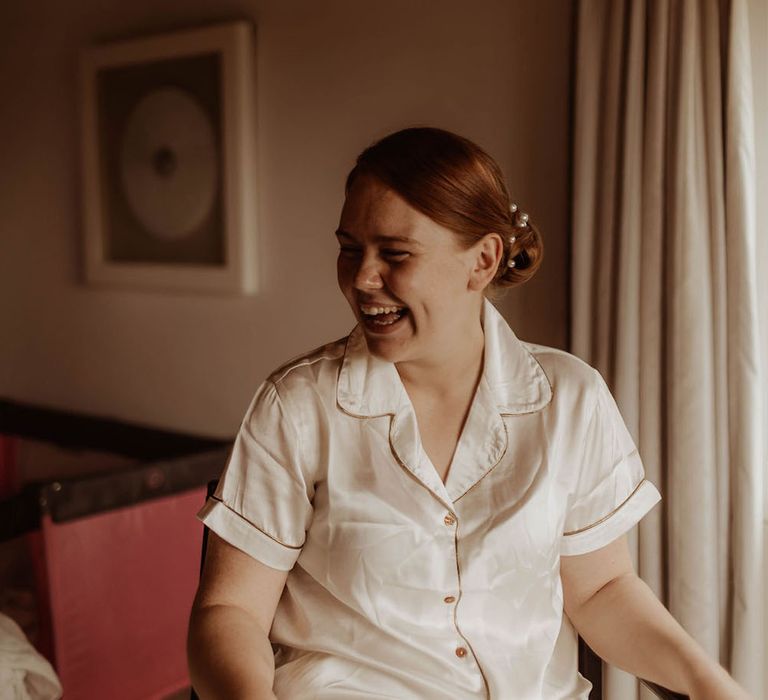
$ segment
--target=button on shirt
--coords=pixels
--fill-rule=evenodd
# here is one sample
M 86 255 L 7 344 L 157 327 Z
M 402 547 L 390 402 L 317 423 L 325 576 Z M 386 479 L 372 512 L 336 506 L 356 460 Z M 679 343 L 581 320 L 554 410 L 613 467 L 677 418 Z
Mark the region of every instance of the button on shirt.
M 269 638 L 277 647 L 274 691 L 280 699 L 423 698 L 540 700 L 586 698 L 591 685 L 577 673 L 577 637 L 564 612 L 559 557 L 597 550 L 632 528 L 661 497 L 645 476 L 640 458 L 605 383 L 597 372 L 567 352 L 520 342 L 494 307 L 486 301 L 483 308 L 485 343 L 483 373 L 444 484 L 422 447 L 414 411 L 394 365 L 370 355 L 359 326 L 347 337 L 288 363 L 261 385 L 247 412 L 216 493 L 198 514 L 201 520 L 222 538 L 270 567 L 290 571 Z

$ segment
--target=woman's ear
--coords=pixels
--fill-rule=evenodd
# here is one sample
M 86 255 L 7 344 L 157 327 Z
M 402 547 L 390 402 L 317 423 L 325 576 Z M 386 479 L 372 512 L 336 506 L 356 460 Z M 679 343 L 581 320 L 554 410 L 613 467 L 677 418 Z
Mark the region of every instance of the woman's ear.
M 495 276 L 503 256 L 503 244 L 501 236 L 496 233 L 488 233 L 471 248 L 474 254 L 472 258 L 473 263 L 467 287 L 472 290 L 481 292 L 488 286 Z

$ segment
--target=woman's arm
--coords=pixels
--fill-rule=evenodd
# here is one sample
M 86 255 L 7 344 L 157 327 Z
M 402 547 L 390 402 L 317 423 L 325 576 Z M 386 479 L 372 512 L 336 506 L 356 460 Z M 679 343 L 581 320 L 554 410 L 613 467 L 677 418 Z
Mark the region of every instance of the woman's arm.
M 561 572 L 565 611 L 576 629 L 592 649 L 604 660 L 636 676 L 659 684 L 671 690 L 687 694 L 694 700 L 749 700 L 750 696 L 716 663 L 678 623 L 634 571 L 625 535 L 606 546 L 588 554 L 561 557 Z
M 203 574 L 191 614 L 187 647 L 192 684 L 201 700 L 273 699 L 274 659 L 268 636 L 288 572 L 277 570 L 262 564 L 210 532 Z

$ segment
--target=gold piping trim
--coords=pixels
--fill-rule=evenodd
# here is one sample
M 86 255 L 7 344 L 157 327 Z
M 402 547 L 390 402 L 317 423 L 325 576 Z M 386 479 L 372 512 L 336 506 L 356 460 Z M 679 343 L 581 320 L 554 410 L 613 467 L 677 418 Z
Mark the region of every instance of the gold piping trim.
M 397 413 L 389 412 L 378 414 L 356 414 L 349 410 L 340 403 L 337 398 L 336 404 L 343 412 L 351 417 L 359 419 L 380 418 L 389 416 L 394 417 Z
M 525 408 L 520 410 L 509 410 L 506 405 L 503 407 L 497 404 L 497 408 L 501 416 L 507 416 L 528 415 L 542 411 L 545 408 L 552 402 L 554 395 L 554 390 L 550 380 L 546 372 L 533 351 L 528 348 L 526 343 L 516 338 L 517 342 L 521 345 L 524 352 L 535 362 L 545 379 L 549 392 L 549 397 L 542 405 L 535 408 L 531 407 L 537 403 L 527 404 Z
M 229 506 L 221 499 L 215 496 L 211 496 L 210 499 L 222 504 L 227 510 L 250 525 L 270 539 L 284 547 L 296 550 L 297 549 L 302 549 L 304 545 L 291 545 L 283 542 L 265 531 L 260 527 L 237 512 Z
M 504 430 L 506 442 L 506 446 L 499 456 L 496 462 L 481 476 L 461 494 L 456 499 L 452 500 L 454 504 L 472 490 L 495 469 L 505 456 L 509 447 L 509 431 L 502 416 L 501 420 Z
M 347 336 L 328 343 L 308 352 L 296 356 L 290 359 L 272 372 L 267 379 L 275 384 L 282 382 L 285 377 L 295 369 L 313 364 L 319 360 L 338 359 L 339 355 L 333 355 L 333 348 L 344 342 L 345 348 Z
M 465 643 L 473 657 L 483 680 L 485 690 L 486 700 L 491 698 L 489 685 L 485 674 L 476 653 L 468 639 L 464 636 L 459 627 L 457 617 L 457 610 L 463 596 L 463 591 L 461 583 L 461 572 L 459 562 L 458 535 L 458 517 L 457 524 L 454 530 L 454 543 L 458 590 L 457 600 L 453 608 L 453 620 L 454 626 L 459 636 Z
M 382 413 L 376 413 L 358 414 L 348 409 L 341 401 L 339 395 L 339 387 L 342 373 L 345 369 L 346 360 L 352 333 L 350 333 L 346 339 L 343 353 L 337 374 L 336 383 L 336 405 L 343 412 L 352 417 L 360 419 L 385 417 L 386 416 L 395 416 L 397 411 L 394 412 L 390 410 Z
M 575 535 L 596 527 L 611 517 L 627 503 L 647 480 L 643 479 L 627 498 L 622 503 L 609 513 L 594 523 L 581 528 L 563 533 L 564 536 Z
M 418 483 L 421 487 L 426 489 L 443 507 L 450 511 L 455 515 L 453 502 L 444 500 L 441 496 L 434 491 L 402 461 L 393 444 L 392 433 L 395 415 L 390 413 L 390 423 L 388 435 L 388 441 L 392 455 L 399 466 L 406 472 L 409 477 Z

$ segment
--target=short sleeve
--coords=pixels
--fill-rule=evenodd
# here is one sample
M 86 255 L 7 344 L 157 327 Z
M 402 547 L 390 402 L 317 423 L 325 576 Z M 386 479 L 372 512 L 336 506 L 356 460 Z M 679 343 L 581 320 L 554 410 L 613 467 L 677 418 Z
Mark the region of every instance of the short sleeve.
M 562 555 L 578 555 L 601 548 L 628 531 L 662 498 L 653 484 L 646 479 L 641 459 L 614 400 L 601 376 L 595 370 L 596 394 L 584 437 L 580 444 L 581 453 L 574 462 L 579 470 L 575 491 L 569 499 L 560 551 Z
M 289 571 L 300 554 L 312 516 L 312 500 L 315 485 L 306 477 L 302 467 L 300 436 L 273 382 L 268 380 L 259 387 L 244 418 L 215 493 L 196 515 L 205 525 L 227 542 L 272 568 Z

